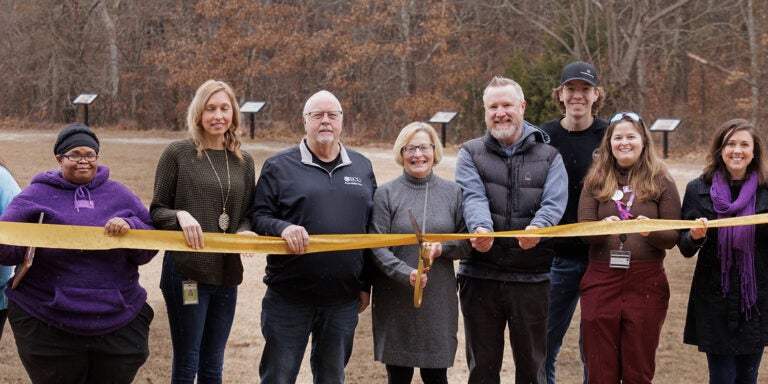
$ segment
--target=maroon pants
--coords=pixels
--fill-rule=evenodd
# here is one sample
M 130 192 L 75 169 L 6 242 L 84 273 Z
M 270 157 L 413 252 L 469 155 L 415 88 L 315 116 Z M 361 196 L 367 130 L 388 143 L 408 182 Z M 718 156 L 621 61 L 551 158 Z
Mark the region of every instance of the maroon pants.
M 629 269 L 612 269 L 607 262 L 603 262 L 591 260 L 580 286 L 580 292 L 582 316 L 582 343 L 588 383 L 651 383 L 655 372 L 655 356 L 659 341 L 662 326 L 666 316 L 670 295 L 669 286 L 662 260 L 632 260 Z

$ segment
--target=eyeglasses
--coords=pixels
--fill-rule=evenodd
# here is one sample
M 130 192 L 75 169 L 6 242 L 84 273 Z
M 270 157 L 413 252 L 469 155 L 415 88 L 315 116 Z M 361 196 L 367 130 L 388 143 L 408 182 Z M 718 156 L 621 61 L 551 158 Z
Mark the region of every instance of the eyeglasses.
M 86 155 L 74 154 L 69 155 L 65 154 L 61 154 L 60 156 L 69 160 L 73 162 L 78 162 L 84 159 L 89 162 L 94 162 L 98 160 L 99 156 L 96 154 L 91 153 Z
M 338 120 L 343 115 L 343 111 L 331 111 L 327 112 L 321 111 L 311 112 L 305 113 L 305 116 L 309 116 L 311 120 L 319 121 L 323 119 L 327 114 L 328 119 L 332 121 Z
M 627 117 L 636 122 L 641 122 L 642 120 L 639 115 L 633 112 L 619 112 L 614 115 L 610 120 L 610 124 L 613 124 Z
M 407 145 L 403 147 L 402 147 L 401 151 L 406 154 L 411 155 L 415 154 L 418 151 L 422 153 L 427 153 L 434 149 L 435 145 L 430 143 L 431 144 L 424 144 L 417 146 L 411 145 Z

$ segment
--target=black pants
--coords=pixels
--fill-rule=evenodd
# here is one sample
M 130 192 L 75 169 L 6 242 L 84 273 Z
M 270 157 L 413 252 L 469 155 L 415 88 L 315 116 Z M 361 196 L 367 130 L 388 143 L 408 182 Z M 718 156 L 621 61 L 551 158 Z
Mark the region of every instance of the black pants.
M 85 336 L 73 334 L 48 325 L 30 315 L 14 303 L 9 301 L 8 318 L 14 335 L 19 356 L 33 384 L 74 383 L 92 384 L 103 383 L 131 383 L 140 367 L 144 364 L 149 355 L 148 339 L 149 335 L 149 327 L 154 315 L 152 308 L 145 303 L 138 315 L 128 324 L 112 333 L 100 336 Z
M 7 309 L 2 309 L 4 310 L 0 310 L 0 340 L 2 339 L 2 335 L 4 327 L 5 322 L 7 317 Z
M 398 366 L 387 364 L 386 368 L 388 376 L 388 384 L 410 384 L 414 373 L 414 367 Z M 447 368 L 436 368 L 432 369 L 428 368 L 420 368 L 420 374 L 423 384 L 447 384 Z
M 544 366 L 546 355 L 546 338 L 550 282 L 510 282 L 473 278 L 458 276 L 459 294 L 464 323 L 467 357 L 469 372 L 468 382 L 489 384 L 508 383 L 509 379 L 501 380 L 500 374 L 502 367 L 505 328 L 509 328 L 509 341 L 512 347 L 512 355 L 515 367 L 515 383 L 536 384 L 546 384 L 546 377 Z

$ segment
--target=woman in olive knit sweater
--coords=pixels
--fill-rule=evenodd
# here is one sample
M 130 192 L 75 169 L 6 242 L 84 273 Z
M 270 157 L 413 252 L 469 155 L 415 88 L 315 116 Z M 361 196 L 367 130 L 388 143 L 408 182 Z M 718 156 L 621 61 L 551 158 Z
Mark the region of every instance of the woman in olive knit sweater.
M 197 374 L 199 382 L 220 383 L 222 379 L 224 351 L 234 317 L 238 285 L 242 282 L 243 268 L 239 254 L 198 253 L 193 251 L 204 248 L 204 232 L 250 233 L 249 207 L 253 197 L 255 182 L 254 162 L 250 155 L 240 150 L 240 142 L 236 133 L 240 125 L 240 114 L 234 93 L 228 84 L 210 79 L 198 89 L 188 111 L 187 124 L 191 138 L 171 143 L 162 154 L 157 166 L 153 199 L 150 209 L 153 222 L 157 229 L 182 231 L 191 251 L 183 252 L 167 252 L 164 259 L 160 285 L 166 303 L 173 347 L 172 383 L 193 383 Z

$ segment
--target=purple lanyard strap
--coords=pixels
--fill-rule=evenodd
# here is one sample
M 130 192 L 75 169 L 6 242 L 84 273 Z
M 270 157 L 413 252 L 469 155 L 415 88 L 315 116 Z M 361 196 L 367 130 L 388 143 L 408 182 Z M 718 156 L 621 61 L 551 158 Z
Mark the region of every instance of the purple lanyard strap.
M 623 220 L 627 220 L 633 217 L 631 213 L 631 209 L 636 195 L 632 192 L 627 203 L 622 202 L 621 200 L 616 200 L 615 202 L 617 206 L 619 216 Z

